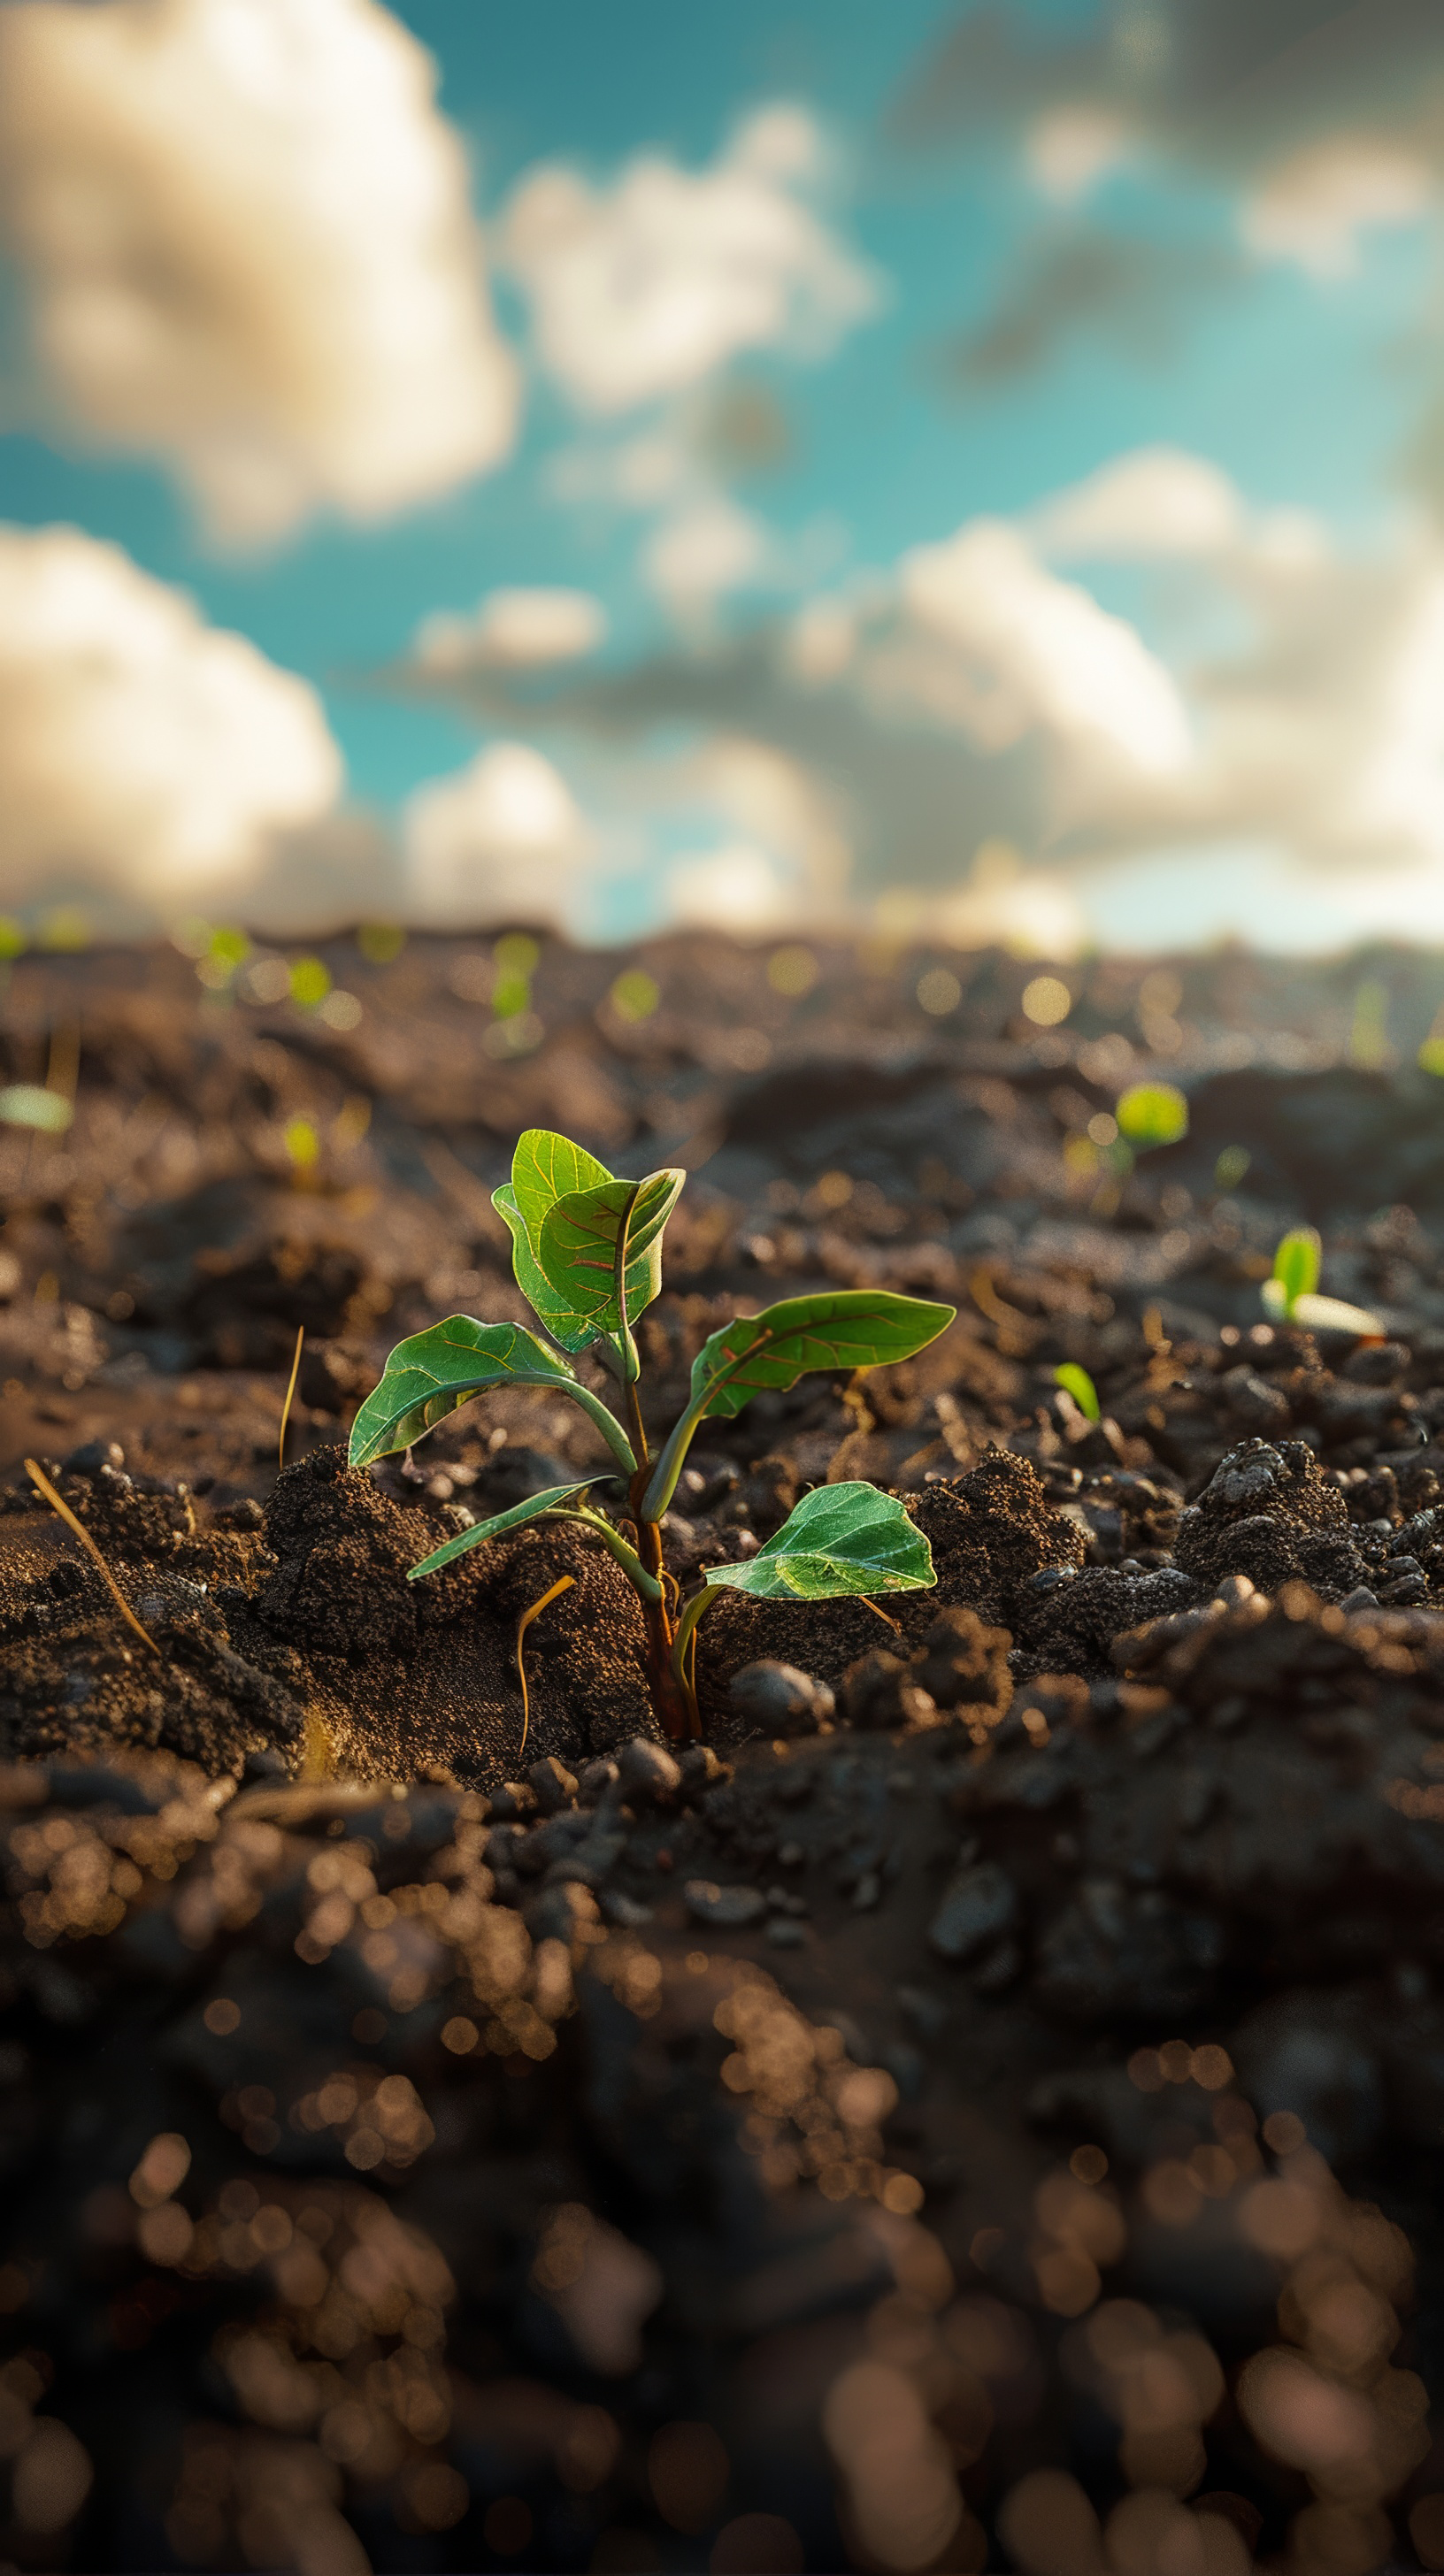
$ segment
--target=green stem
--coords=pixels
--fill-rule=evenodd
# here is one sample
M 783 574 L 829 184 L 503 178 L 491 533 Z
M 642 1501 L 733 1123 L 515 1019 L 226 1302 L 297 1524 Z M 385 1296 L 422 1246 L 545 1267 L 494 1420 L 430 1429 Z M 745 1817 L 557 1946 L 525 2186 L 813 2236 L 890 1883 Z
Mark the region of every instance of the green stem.
M 661 1452 L 641 1504 L 642 1514 L 649 1521 L 660 1521 L 671 1502 L 692 1438 L 720 1390 L 752 1359 L 760 1353 L 774 1336 L 768 1331 L 731 1360 L 729 1366 L 715 1374 L 701 1393 L 695 1396 L 674 1427 Z
M 662 1600 L 662 1587 L 645 1567 L 636 1552 L 602 1516 L 583 1507 L 578 1509 L 564 1508 L 547 1513 L 546 1518 L 573 1520 L 590 1529 L 602 1540 L 644 1599 L 654 1601 Z
M 659 1522 L 670 1505 L 692 1439 L 704 1415 L 715 1385 L 691 1403 L 676 1423 L 657 1459 L 657 1463 L 641 1504 L 642 1516 L 649 1521 Z
M 573 1398 L 587 1413 L 601 1433 L 617 1462 L 629 1479 L 637 1473 L 638 1462 L 623 1427 L 602 1400 L 578 1381 L 559 1384 L 554 1379 L 540 1381 Z

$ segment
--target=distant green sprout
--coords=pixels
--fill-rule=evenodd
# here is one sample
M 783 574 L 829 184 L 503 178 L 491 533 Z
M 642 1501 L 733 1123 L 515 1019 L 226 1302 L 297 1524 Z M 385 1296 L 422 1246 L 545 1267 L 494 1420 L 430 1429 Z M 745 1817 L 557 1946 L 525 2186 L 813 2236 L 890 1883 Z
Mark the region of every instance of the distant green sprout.
M 65 1133 L 74 1119 L 74 1103 L 64 1092 L 39 1085 L 21 1083 L 0 1088 L 0 1122 L 53 1134 Z
M 1166 1146 L 1180 1141 L 1189 1133 L 1189 1115 L 1186 1097 L 1176 1086 L 1148 1081 L 1130 1087 L 1117 1099 L 1115 1113 L 1120 1133 L 1139 1149 Z
M 1237 1145 L 1224 1148 L 1217 1158 L 1214 1171 L 1214 1183 L 1217 1190 L 1226 1194 L 1237 1188 L 1251 1167 L 1252 1157 L 1247 1149 Z
M 1366 979 L 1357 987 L 1347 1049 L 1347 1061 L 1356 1069 L 1367 1071 L 1387 1070 L 1396 1060 L 1395 1053 L 1389 1041 L 1387 1025 L 1389 996 L 1383 984 L 1373 979 Z
M 405 949 L 407 934 L 399 925 L 379 922 L 362 923 L 356 934 L 357 945 L 363 958 L 370 964 L 380 966 L 393 962 Z
M 1375 1339 L 1382 1338 L 1386 1329 L 1381 1320 L 1370 1311 L 1315 1293 L 1321 1269 L 1322 1245 L 1318 1232 L 1311 1227 L 1299 1227 L 1285 1234 L 1276 1249 L 1272 1275 L 1263 1283 L 1261 1293 L 1264 1309 L 1273 1321 L 1294 1323 L 1308 1330 L 1331 1331 Z
M 306 1009 L 315 1009 L 326 999 L 332 988 L 332 975 L 323 961 L 313 956 L 302 956 L 292 961 L 289 970 L 289 985 L 291 998 L 299 1006 Z
M 308 1120 L 298 1117 L 289 1121 L 284 1131 L 284 1142 L 288 1156 L 298 1174 L 314 1167 L 319 1157 L 320 1141 L 316 1127 Z
M 1079 1364 L 1066 1362 L 1057 1366 L 1053 1373 L 1056 1384 L 1069 1395 L 1086 1418 L 1095 1423 L 1101 1420 L 1101 1406 L 1093 1380 L 1087 1371 Z
M 1437 1023 L 1419 1047 L 1417 1061 L 1421 1069 L 1434 1076 L 1444 1076 L 1444 1031 Z
M 641 1023 L 656 1013 L 660 1000 L 660 990 L 654 978 L 642 970 L 628 970 L 619 976 L 611 986 L 608 999 L 619 1018 L 629 1023 Z
M 28 944 L 26 933 L 20 922 L 9 916 L 0 916 L 0 962 L 9 963 L 24 953 Z
M 497 942 L 494 953 L 497 976 L 491 998 L 492 1015 L 499 1020 L 519 1018 L 529 1011 L 531 1002 L 531 978 L 540 959 L 538 943 L 526 934 L 507 934 Z
M 701 1614 L 724 1589 L 802 1600 L 930 1588 L 936 1579 L 926 1538 L 897 1499 L 862 1481 L 820 1487 L 804 1495 L 779 1531 L 751 1558 L 706 1569 L 700 1587 L 684 1601 L 663 1557 L 663 1527 L 692 1439 L 706 1418 L 731 1418 L 759 1391 L 785 1391 L 810 1370 L 863 1368 L 910 1359 L 954 1320 L 954 1308 L 879 1289 L 831 1290 L 789 1299 L 722 1326 L 707 1339 L 691 1366 L 690 1401 L 655 1455 L 641 1412 L 634 1322 L 661 1292 L 661 1236 L 687 1176 L 678 1167 L 623 1181 L 570 1139 L 531 1129 L 518 1140 L 510 1180 L 493 1197 L 511 1236 L 515 1278 L 549 1340 L 516 1323 L 485 1324 L 457 1315 L 399 1343 L 353 1424 L 349 1455 L 353 1467 L 405 1450 L 476 1394 L 494 1386 L 536 1386 L 578 1403 L 606 1442 L 614 1467 L 544 1491 L 453 1536 L 411 1570 L 413 1578 L 434 1573 L 477 1545 L 544 1515 L 579 1525 L 614 1557 L 640 1596 L 647 1634 L 646 1671 L 656 1713 L 668 1735 L 699 1734 L 693 1634 Z M 625 1422 L 579 1377 L 568 1355 L 593 1350 L 619 1381 Z M 593 1486 L 621 1488 L 610 1519 L 588 1499 Z
M 1322 1242 L 1318 1231 L 1311 1227 L 1298 1227 L 1285 1234 L 1276 1248 L 1271 1281 L 1280 1294 L 1282 1312 L 1287 1319 L 1293 1320 L 1300 1296 L 1312 1295 L 1317 1288 L 1321 1270 Z

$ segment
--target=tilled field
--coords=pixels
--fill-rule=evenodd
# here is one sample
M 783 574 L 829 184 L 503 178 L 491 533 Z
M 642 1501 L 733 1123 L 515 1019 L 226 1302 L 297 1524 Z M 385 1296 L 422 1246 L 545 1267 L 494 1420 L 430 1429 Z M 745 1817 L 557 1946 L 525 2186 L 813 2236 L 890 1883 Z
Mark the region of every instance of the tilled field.
M 496 1013 L 488 948 L 434 940 L 376 966 L 345 942 L 326 955 L 348 1004 L 324 1022 L 249 969 L 204 991 L 179 956 L 42 960 L 13 970 L 6 1080 L 79 1066 L 76 1120 L 60 1139 L 0 1128 L 5 1493 L 0 1498 L 0 1833 L 5 1853 L 0 2442 L 11 2485 L 1 2552 L 24 2569 L 1005 2569 L 1152 2576 L 1444 2567 L 1444 2459 L 1429 2422 L 1444 2370 L 1444 1133 L 1437 1076 L 1411 1069 L 1444 976 L 1418 959 L 1387 967 L 1408 1072 L 1347 1061 L 1355 978 L 1223 958 L 1188 973 L 1080 969 L 1064 1027 L 1019 1016 L 1028 970 L 1003 959 L 817 956 L 672 942 L 618 983 L 616 962 L 546 950 L 520 1012 Z M 533 1526 L 412 1587 L 406 1570 L 452 1529 L 600 1462 L 584 1416 L 523 1393 L 481 1398 L 404 1465 L 348 1472 L 343 1435 L 393 1340 L 451 1310 L 523 1318 L 490 1193 L 524 1124 L 556 1124 L 625 1169 L 688 1163 L 664 1294 L 641 1328 L 652 1421 L 666 1427 L 697 1346 L 739 1306 L 826 1285 L 881 1285 L 956 1302 L 959 1321 L 912 1364 L 762 1398 L 699 1441 L 668 1527 L 676 1572 L 749 1552 L 809 1485 L 863 1475 L 900 1492 L 932 1543 L 938 1589 L 872 1609 L 722 1599 L 700 1630 L 705 1746 L 656 1740 L 630 1587 L 580 1532 Z M 1273 1243 L 1300 1218 L 1325 1231 L 1325 1288 L 1375 1310 L 1386 1338 L 1321 1342 L 1259 1319 Z M 1126 1169 L 1107 1132 L 1119 1089 L 1146 1071 L 1189 1092 L 1191 1135 Z M 52 1475 L 159 1648 L 152 1658 L 18 1462 Z M 518 1615 L 565 1571 L 574 1587 L 530 1628 L 527 1744 L 513 1654 Z M 275 1455 L 297 1326 L 308 1334 L 282 1474 Z M 1057 1391 L 1063 1359 L 1095 1379 L 1099 1424 Z

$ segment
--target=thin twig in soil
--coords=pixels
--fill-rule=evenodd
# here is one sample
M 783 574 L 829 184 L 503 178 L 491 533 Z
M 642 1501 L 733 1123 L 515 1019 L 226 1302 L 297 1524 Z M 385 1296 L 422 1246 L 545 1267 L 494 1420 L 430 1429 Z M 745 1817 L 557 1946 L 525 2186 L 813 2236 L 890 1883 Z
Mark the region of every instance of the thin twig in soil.
M 881 1609 L 878 1604 L 865 1595 L 857 1595 L 865 1607 L 897 1633 L 901 1635 L 901 1623 L 890 1614 Z
M 524 1639 L 527 1628 L 550 1603 L 574 1585 L 575 1577 L 565 1574 L 522 1613 L 517 1624 L 515 1643 L 515 1658 L 521 1687 L 523 1708 L 523 1727 L 517 1753 L 525 1749 L 529 1725 L 529 1698 L 524 1659 Z
M 298 1377 L 304 1341 L 305 1326 L 301 1325 L 298 1330 L 292 1367 L 281 1416 L 278 1443 L 278 1469 L 283 1471 L 285 1463 L 284 1452 L 286 1432 Z
M 26 1457 L 23 1463 L 32 1480 L 48 1504 L 79 1540 L 96 1564 L 124 1619 L 156 1659 L 161 1660 L 161 1650 L 124 1598 L 96 1542 L 55 1488 L 34 1459 Z

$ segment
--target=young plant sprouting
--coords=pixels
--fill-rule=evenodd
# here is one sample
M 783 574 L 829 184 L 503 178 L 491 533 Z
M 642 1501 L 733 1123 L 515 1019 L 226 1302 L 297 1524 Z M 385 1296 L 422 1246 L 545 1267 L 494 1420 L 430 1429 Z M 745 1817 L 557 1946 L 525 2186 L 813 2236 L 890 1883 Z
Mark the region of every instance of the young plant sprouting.
M 1318 1232 L 1313 1227 L 1298 1227 L 1283 1235 L 1276 1249 L 1272 1274 L 1262 1285 L 1261 1295 L 1265 1311 L 1273 1321 L 1292 1322 L 1311 1330 L 1334 1331 L 1377 1339 L 1386 1331 L 1382 1321 L 1367 1310 L 1316 1293 L 1321 1268 L 1322 1246 Z
M 542 1516 L 579 1524 L 612 1554 L 640 1595 L 647 1629 L 647 1673 L 656 1711 L 671 1737 L 700 1734 L 695 1683 L 695 1632 L 700 1616 L 722 1589 L 811 1600 L 931 1587 L 935 1580 L 928 1544 L 898 1501 L 865 1482 L 838 1483 L 805 1494 L 782 1527 L 749 1561 L 710 1568 L 686 1603 L 664 1561 L 662 1525 L 695 1434 L 705 1419 L 734 1416 L 759 1391 L 786 1391 L 810 1370 L 853 1370 L 907 1359 L 933 1341 L 954 1318 L 953 1307 L 886 1291 L 840 1290 L 787 1299 L 712 1333 L 693 1363 L 689 1402 L 658 1451 L 652 1451 L 639 1402 L 640 1363 L 632 1326 L 660 1292 L 662 1234 L 687 1176 L 676 1168 L 625 1181 L 561 1135 L 533 1128 L 518 1140 L 510 1180 L 493 1198 L 512 1236 L 514 1274 L 549 1340 L 519 1325 L 454 1316 L 400 1342 L 354 1422 L 348 1455 L 354 1467 L 406 1449 L 472 1397 L 493 1386 L 539 1385 L 579 1403 L 608 1445 L 616 1470 L 545 1490 L 452 1538 L 412 1569 L 412 1579 L 435 1572 L 477 1545 Z M 578 1377 L 571 1359 L 594 1349 L 619 1382 L 621 1417 Z M 610 1518 L 589 1497 L 599 1485 L 622 1489 Z
M 1101 1420 L 1101 1406 L 1094 1382 L 1089 1374 L 1080 1364 L 1065 1361 L 1054 1368 L 1054 1382 L 1069 1395 L 1080 1411 L 1089 1422 L 1096 1423 Z

